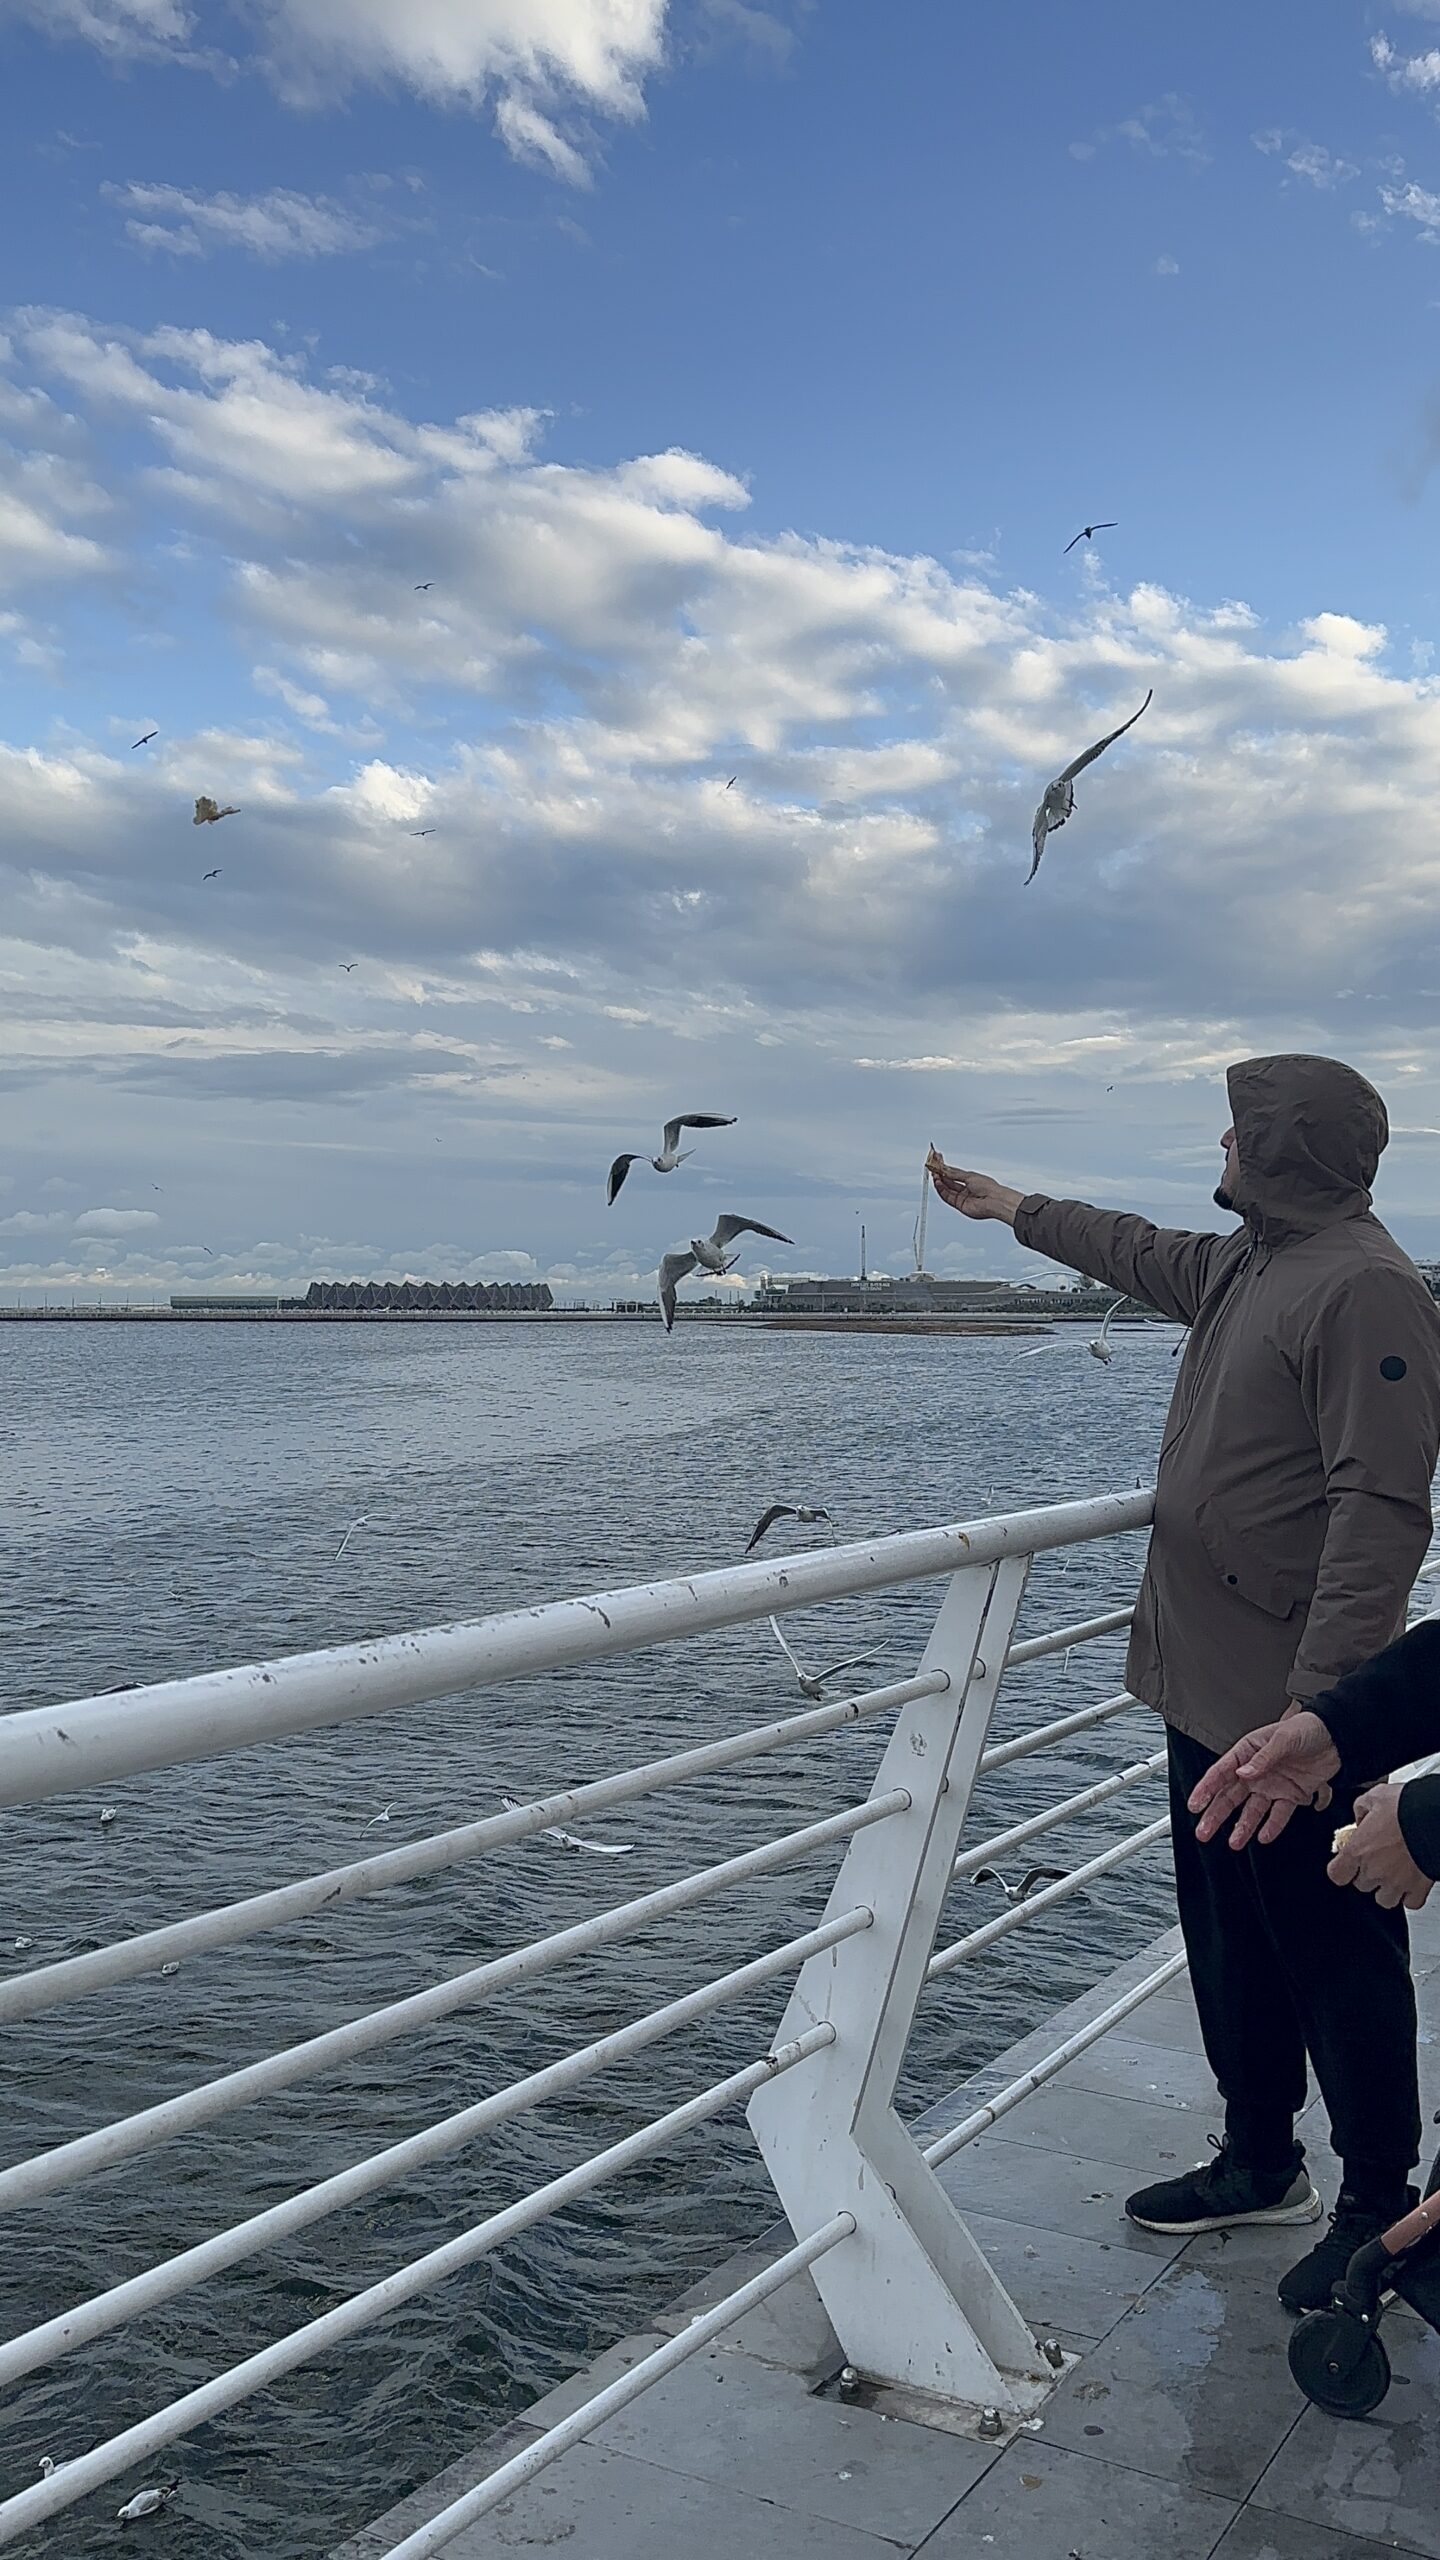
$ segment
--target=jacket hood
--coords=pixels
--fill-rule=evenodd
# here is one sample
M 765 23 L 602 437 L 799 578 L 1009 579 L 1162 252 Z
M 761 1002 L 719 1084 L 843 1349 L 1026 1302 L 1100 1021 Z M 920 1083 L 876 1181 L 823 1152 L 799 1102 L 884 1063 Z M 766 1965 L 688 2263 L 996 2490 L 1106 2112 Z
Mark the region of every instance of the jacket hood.
M 1233 1193 L 1236 1207 L 1258 1239 L 1277 1242 L 1364 1214 L 1371 1206 L 1370 1186 L 1390 1131 L 1382 1097 L 1364 1077 L 1340 1061 L 1309 1055 L 1283 1055 L 1240 1062 L 1228 1069 L 1227 1084 L 1238 1149 L 1239 1177 Z

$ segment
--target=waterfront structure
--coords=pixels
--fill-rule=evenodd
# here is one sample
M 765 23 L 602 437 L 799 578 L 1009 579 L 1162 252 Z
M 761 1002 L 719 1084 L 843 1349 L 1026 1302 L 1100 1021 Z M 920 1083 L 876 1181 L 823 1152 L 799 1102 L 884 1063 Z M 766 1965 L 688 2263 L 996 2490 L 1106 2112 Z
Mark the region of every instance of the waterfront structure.
M 752 1301 L 755 1312 L 771 1315 L 836 1315 L 849 1316 L 910 1314 L 1098 1317 L 1114 1302 L 1114 1292 L 1093 1285 L 1033 1286 L 992 1280 L 947 1279 L 920 1272 L 904 1276 L 830 1277 L 807 1275 L 763 1279 Z M 1131 1302 L 1136 1317 L 1151 1313 L 1138 1302 Z
M 555 1303 L 548 1283 L 482 1282 L 435 1282 L 407 1279 L 403 1281 L 312 1281 L 303 1300 L 282 1301 L 284 1305 L 319 1311 L 480 1312 L 489 1310 L 549 1312 Z
M 1141 1489 L 747 1563 L 0 1717 L 0 1808 L 40 1803 L 360 1718 L 452 1700 L 456 1693 L 677 1642 L 842 1597 L 938 1583 L 939 1607 L 919 1661 L 896 1677 L 433 1832 L 99 1946 L 93 1940 L 0 1981 L 0 2025 L 11 2026 L 599 1814 L 882 1718 L 894 1720 L 869 1784 L 842 1755 L 853 1801 L 498 1953 L 0 2169 L 0 2209 L 26 2207 L 314 2077 L 439 2023 L 704 1904 L 731 1912 L 740 1887 L 840 1851 L 824 1913 L 793 1936 L 481 2096 L 416 2071 L 421 2103 L 454 2109 L 367 2157 L 278 2195 L 268 2173 L 257 2211 L 62 2309 L 0 2345 L 0 2393 L 40 2371 L 52 2396 L 68 2355 L 575 2089 L 769 1982 L 794 1981 L 790 2006 L 767 2049 L 411 2259 L 86 2447 L 82 2372 L 63 2463 L 0 2501 L 0 2546 L 13 2542 L 462 2271 L 727 2111 L 743 2107 L 792 2226 L 579 2391 L 568 2389 L 438 2486 L 426 2511 L 365 2535 L 366 2560 L 470 2559 L 562 2538 L 589 2560 L 640 2549 L 646 2501 L 660 2519 L 643 2548 L 726 2547 L 754 2560 L 955 2560 L 991 2539 L 1001 2560 L 1104 2547 L 1205 2560 L 1247 2504 L 1290 2521 L 1276 2550 L 1309 2556 L 1332 2526 L 1384 2531 L 1386 2548 L 1436 2556 L 1440 2445 L 1402 2410 L 1378 2427 L 1370 2488 L 1359 2449 L 1319 2412 L 1299 2411 L 1272 2302 L 1273 2355 L 1258 2352 L 1256 2295 L 1273 2289 L 1262 2251 L 1134 2232 L 1120 2221 L 1123 2186 L 1169 2140 L 1183 2152 L 1216 2114 L 1209 2074 L 1180 2068 L 1197 2035 L 1172 1934 L 1075 2020 L 1040 2031 L 928 2124 L 906 2126 L 895 2102 L 917 2004 L 931 1985 L 1164 1843 L 1169 1832 L 1155 1724 L 1124 1689 L 990 1736 L 1002 1679 L 1123 1631 L 1129 1604 L 1020 1636 L 1016 1623 L 1034 1560 L 1147 1528 L 1154 1496 Z M 961 1848 L 974 1793 L 989 1773 L 1116 1724 L 1121 1766 Z M 1033 1893 L 939 1944 L 952 1890 L 1103 1806 L 1109 1838 Z M 1418 2406 L 1440 2377 L 1395 2322 Z M 1439 1913 L 1421 1935 L 1423 1998 L 1440 1954 Z M 254 1967 L 258 2017 L 288 1941 L 271 1938 L 271 1964 Z M 1149 1790 L 1137 1827 L 1113 1834 L 1120 1797 Z M 130 2025 L 124 2002 L 97 2010 L 95 2036 Z M 97 2109 L 120 2078 L 97 2060 Z M 1076 2306 L 1108 2296 L 1115 2306 L 1087 2324 Z M 797 2311 L 817 2346 L 796 2360 Z

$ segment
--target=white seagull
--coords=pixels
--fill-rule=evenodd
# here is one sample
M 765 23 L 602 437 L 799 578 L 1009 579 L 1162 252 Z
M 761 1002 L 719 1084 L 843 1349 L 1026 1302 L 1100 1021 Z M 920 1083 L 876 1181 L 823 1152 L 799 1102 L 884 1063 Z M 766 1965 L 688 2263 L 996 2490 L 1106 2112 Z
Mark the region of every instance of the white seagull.
M 830 1529 L 832 1544 L 834 1540 L 832 1516 L 828 1509 L 800 1504 L 774 1503 L 764 1513 L 749 1538 L 745 1551 L 747 1555 L 758 1545 L 777 1520 L 791 1517 L 801 1524 L 825 1523 Z
M 553 1841 L 569 1851 L 589 1853 L 609 1857 L 632 1854 L 635 1843 L 619 1844 L 603 1843 L 581 1837 L 558 1826 L 548 1826 L 535 1836 Z M 514 1811 L 527 1809 L 520 1801 L 503 1795 L 500 1800 L 504 1810 Z
M 338 1562 L 356 1530 L 369 1522 L 371 1515 L 361 1515 L 347 1527 L 332 1562 Z
M 1113 1360 L 1114 1352 L 1109 1340 L 1110 1328 L 1117 1311 L 1125 1301 L 1117 1296 L 1106 1313 L 1099 1335 L 1088 1342 L 1087 1349 L 1094 1358 L 1107 1365 Z
M 117 2520 L 123 2524 L 142 2519 L 160 2512 L 177 2494 L 181 2482 L 176 2477 L 159 2484 L 142 2489 L 124 2506 L 117 2512 Z
M 733 1267 L 736 1256 L 727 1257 L 726 1249 L 742 1234 L 751 1233 L 791 1244 L 793 1240 L 757 1221 L 730 1214 L 721 1215 L 709 1238 L 692 1238 L 689 1252 L 674 1251 L 664 1256 L 658 1270 L 658 1296 L 667 1333 L 673 1326 L 677 1283 L 698 1267 L 721 1277 Z
M 116 1810 L 112 1805 L 102 1808 L 99 1817 L 99 1827 L 107 1827 L 113 1824 L 117 1817 Z
M 193 824 L 215 823 L 232 814 L 241 814 L 237 804 L 229 804 L 222 808 L 209 795 L 200 795 L 195 798 Z
M 661 1151 L 648 1159 L 653 1169 L 662 1174 L 672 1172 L 695 1151 L 680 1148 L 680 1132 L 690 1129 L 707 1129 L 736 1124 L 734 1116 L 705 1113 L 679 1114 L 664 1125 Z M 621 1153 L 613 1160 L 607 1179 L 607 1205 L 612 1205 L 634 1162 L 643 1160 L 643 1151 Z
M 823 1683 L 839 1677 L 841 1673 L 874 1660 L 883 1648 L 876 1647 L 858 1656 L 847 1658 L 822 1670 L 811 1672 L 806 1670 L 788 1642 L 775 1616 L 771 1615 L 767 1620 L 776 1641 L 795 1673 L 800 1692 L 817 1704 L 823 1702 Z
M 394 1805 L 387 1805 L 383 1810 L 372 1817 L 363 1825 L 364 1830 L 391 1822 L 394 1810 Z
M 1048 834 L 1061 828 L 1073 813 L 1075 802 L 1073 780 L 1136 722 L 1154 696 L 1152 686 L 1136 714 L 1099 740 L 1073 761 L 1047 787 L 1035 815 L 1032 828 L 1033 862 L 1026 884 L 1033 880 L 1039 868 Z
M 1013 1885 L 997 1870 L 988 1866 L 975 1871 L 971 1881 L 976 1884 L 991 1883 L 998 1885 L 1008 1901 L 1014 1904 L 1024 1902 L 1041 1882 L 1064 1880 L 1066 1871 L 1044 1866 L 1037 1866 L 1027 1870 L 1018 1883 Z

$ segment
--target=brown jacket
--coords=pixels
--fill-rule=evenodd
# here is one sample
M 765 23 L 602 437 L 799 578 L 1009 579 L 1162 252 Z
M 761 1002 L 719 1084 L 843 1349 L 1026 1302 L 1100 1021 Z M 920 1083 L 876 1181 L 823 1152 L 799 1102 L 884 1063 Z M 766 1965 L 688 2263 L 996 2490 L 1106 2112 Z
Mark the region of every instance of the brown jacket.
M 1162 1440 L 1151 1542 L 1127 1657 L 1126 1684 L 1170 1724 L 1215 1752 L 1349 1673 L 1393 1639 L 1431 1534 L 1431 1482 L 1440 1445 L 1440 1313 L 1411 1261 L 1371 1213 L 1369 1185 L 1389 1132 L 1382 1099 L 1354 1070 L 1332 1060 L 1285 1056 L 1237 1064 L 1227 1076 L 1241 1172 L 1235 1200 L 1245 1225 L 1232 1236 L 1159 1229 L 1142 1219 L 1032 1194 L 1016 1214 L 1015 1233 L 1026 1246 L 1142 1299 L 1191 1328 Z

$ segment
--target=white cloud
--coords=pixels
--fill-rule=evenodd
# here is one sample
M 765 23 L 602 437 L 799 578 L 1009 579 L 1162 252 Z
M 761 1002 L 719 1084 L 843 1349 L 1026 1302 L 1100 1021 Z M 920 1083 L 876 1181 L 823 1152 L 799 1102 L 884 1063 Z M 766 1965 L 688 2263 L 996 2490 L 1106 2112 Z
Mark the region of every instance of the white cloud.
M 1171 255 L 1163 254 L 1154 261 L 1152 271 L 1158 276 L 1167 277 L 1177 275 L 1180 271 L 1179 263 Z
M 493 107 L 500 137 L 512 154 L 573 185 L 586 181 L 594 145 L 587 118 L 634 121 L 644 116 L 644 85 L 664 61 L 667 0 L 402 0 L 252 0 L 247 15 L 259 39 L 253 58 L 289 103 L 309 109 L 331 104 L 357 85 L 400 85 L 441 106 Z M 228 58 L 204 55 L 193 46 L 200 11 L 181 0 L 10 0 L 11 9 L 52 34 L 84 38 L 114 58 L 199 60 L 229 70 Z M 746 11 L 759 35 L 767 13 Z
M 1440 242 L 1440 195 L 1409 180 L 1398 186 L 1382 186 L 1379 192 L 1384 210 L 1390 217 L 1415 222 L 1421 239 L 1431 243 Z
M 1268 634 L 1244 605 L 1204 606 L 1154 586 L 1086 591 L 1059 608 L 955 564 L 827 538 L 755 532 L 743 482 L 706 455 L 666 453 L 599 467 L 547 461 L 533 412 L 415 423 L 367 386 L 317 383 L 268 348 L 191 332 L 114 333 L 72 316 L 28 314 L 14 324 L 16 383 L 65 395 L 112 461 L 127 511 L 157 501 L 167 540 L 190 541 L 185 571 L 201 603 L 249 643 L 265 714 L 131 759 L 126 732 L 0 751 L 0 1063 L 11 1171 L 34 1095 L 35 1171 L 160 1225 L 114 1231 L 158 1273 L 198 1236 L 246 1269 L 309 1227 L 322 1194 L 334 1235 L 363 1234 L 366 1202 L 386 1202 L 388 1253 L 449 1232 L 427 1185 L 486 1201 L 484 1245 L 600 1270 L 613 1249 L 594 1168 L 644 1132 L 683 1058 L 685 1091 L 743 1117 L 748 1201 L 816 1261 L 858 1197 L 883 1203 L 949 1111 L 996 1153 L 1031 1106 L 1088 1106 L 1121 1066 L 1178 1145 L 1225 1055 L 1278 1046 L 1347 1049 L 1390 1090 L 1406 1127 L 1440 1126 L 1440 1019 L 1425 955 L 1440 877 L 1430 820 L 1440 687 L 1335 599 L 1294 633 Z M 1077 814 L 1027 891 L 1028 829 L 1040 782 L 1155 685 L 1147 722 L 1081 782 Z M 243 811 L 226 829 L 224 905 L 195 884 L 188 802 L 199 770 Z M 626 1267 L 670 1242 L 661 1185 L 626 1208 Z M 1120 1180 L 1134 1165 L 1066 1166 L 1031 1135 L 1021 1168 L 1038 1181 Z M 350 743 L 362 706 L 388 723 L 373 747 Z M 1151 1200 L 1190 1199 L 1156 1156 Z
M 219 248 L 242 249 L 268 263 L 361 250 L 385 237 L 384 227 L 327 198 L 314 198 L 281 187 L 247 198 L 223 191 L 207 196 L 171 185 L 133 181 L 123 185 L 107 183 L 101 191 L 126 213 L 126 233 L 139 247 L 197 258 Z
M 1152 158 L 1176 157 L 1199 169 L 1210 164 L 1210 153 L 1190 102 L 1177 92 L 1168 92 L 1113 125 L 1099 128 L 1092 138 L 1069 144 L 1070 156 L 1082 161 L 1093 158 L 1101 147 L 1116 139 L 1128 142 L 1134 150 Z
M 1330 152 L 1326 146 L 1273 127 L 1252 133 L 1251 140 L 1255 148 L 1268 155 L 1286 154 L 1285 167 L 1294 175 L 1305 178 L 1317 189 L 1328 191 L 1348 183 L 1360 174 L 1359 165 Z
M 75 1230 L 78 1234 L 107 1237 L 121 1237 L 158 1227 L 161 1222 L 158 1211 L 102 1207 L 81 1213 L 74 1221 Z
M 1440 50 L 1432 49 L 1422 54 L 1407 57 L 1398 51 L 1383 32 L 1371 38 L 1370 49 L 1372 61 L 1394 90 L 1428 95 L 1440 88 Z

